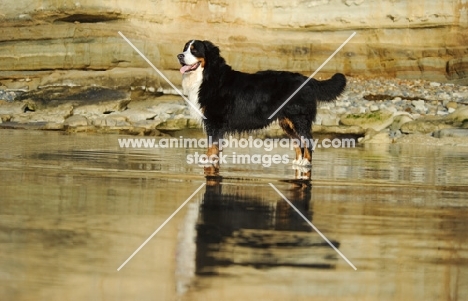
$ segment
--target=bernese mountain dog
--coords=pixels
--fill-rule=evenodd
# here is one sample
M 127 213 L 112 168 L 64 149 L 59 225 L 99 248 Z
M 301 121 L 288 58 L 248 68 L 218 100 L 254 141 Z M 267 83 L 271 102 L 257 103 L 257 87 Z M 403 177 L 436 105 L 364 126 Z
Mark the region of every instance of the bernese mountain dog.
M 321 81 L 312 79 L 293 96 L 273 117 L 269 118 L 308 78 L 298 73 L 268 70 L 250 74 L 233 70 L 220 55 L 220 49 L 209 41 L 191 40 L 184 45 L 183 52 L 177 55 L 181 67 L 183 91 L 191 102 L 200 109 L 204 116 L 203 123 L 205 131 L 212 142 L 207 153 L 209 157 L 219 155 L 220 149 L 218 141 L 227 133 L 242 133 L 265 128 L 274 121 L 278 120 L 279 124 L 286 134 L 295 141 L 312 140 L 311 130 L 312 122 L 316 119 L 317 101 L 333 101 L 342 93 L 346 85 L 346 79 L 343 74 L 337 73 L 327 80 Z M 292 163 L 304 166 L 311 165 L 312 153 L 312 145 L 305 143 L 295 144 L 296 158 Z M 205 175 L 217 175 L 219 171 L 219 164 L 215 163 L 205 167 Z M 193 116 L 201 117 L 200 113 L 193 111 Z

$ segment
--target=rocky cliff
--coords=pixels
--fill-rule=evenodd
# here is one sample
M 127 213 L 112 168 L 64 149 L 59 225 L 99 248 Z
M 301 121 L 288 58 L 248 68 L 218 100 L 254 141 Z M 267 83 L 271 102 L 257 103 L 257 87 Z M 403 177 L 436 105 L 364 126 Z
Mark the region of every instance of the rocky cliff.
M 223 0 L 181 0 L 177 1 L 159 0 L 132 1 L 128 0 L 99 1 L 85 0 L 46 0 L 40 1 L 17 0 L 0 2 L 0 80 L 2 88 L 32 90 L 39 86 L 56 85 L 94 85 L 120 88 L 139 87 L 149 91 L 166 88 L 165 84 L 136 52 L 117 34 L 123 32 L 159 68 L 175 83 L 180 83 L 179 66 L 175 57 L 188 39 L 208 39 L 219 45 L 225 58 L 234 68 L 246 71 L 255 71 L 261 69 L 283 69 L 311 74 L 354 30 L 356 35 L 316 77 L 325 77 L 337 71 L 353 76 L 383 76 L 405 78 L 419 78 L 443 82 L 468 83 L 468 2 L 464 0 L 437 1 L 431 0 L 414 1 L 392 0 L 377 1 L 359 0 L 316 0 L 274 1 L 252 0 L 231 1 Z

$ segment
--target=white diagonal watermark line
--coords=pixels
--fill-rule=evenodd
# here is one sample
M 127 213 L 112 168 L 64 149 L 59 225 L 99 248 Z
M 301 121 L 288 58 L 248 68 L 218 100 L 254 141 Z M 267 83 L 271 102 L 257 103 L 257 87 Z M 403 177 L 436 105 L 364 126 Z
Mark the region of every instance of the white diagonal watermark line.
M 160 76 L 165 79 L 168 84 L 179 94 L 180 94 L 185 101 L 204 119 L 206 119 L 206 118 L 194 104 L 186 98 L 186 96 L 177 88 L 171 83 L 167 77 L 165 77 L 163 73 L 159 71 L 145 55 L 127 38 L 122 32 L 118 31 L 119 35 L 140 55 Z
M 271 183 L 268 184 L 288 203 L 304 220 L 333 248 L 354 270 L 357 270 L 357 268 L 339 251 L 322 233 L 304 216 L 287 198 Z
M 167 224 L 194 196 L 195 195 L 207 184 L 203 183 L 184 203 L 180 205 L 178 209 L 170 216 L 166 219 L 166 221 L 157 228 L 133 253 L 117 270 L 118 271 L 124 267 L 146 244 Z
M 340 47 L 337 48 L 333 54 L 331 54 L 329 58 L 323 63 L 319 67 L 301 86 L 299 86 L 295 92 L 293 92 L 289 98 L 285 100 L 283 104 L 272 114 L 271 115 L 271 116 L 267 118 L 270 119 L 289 102 L 291 98 L 295 96 L 315 75 L 336 55 L 353 37 L 356 33 L 357 32 L 353 32 L 347 40 L 342 43 Z

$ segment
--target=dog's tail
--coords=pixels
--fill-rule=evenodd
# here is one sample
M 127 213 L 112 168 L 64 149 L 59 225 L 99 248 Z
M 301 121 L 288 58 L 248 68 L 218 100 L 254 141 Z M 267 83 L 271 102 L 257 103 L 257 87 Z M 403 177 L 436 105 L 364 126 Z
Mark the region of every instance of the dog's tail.
M 346 77 L 340 73 L 335 73 L 330 79 L 322 81 L 313 81 L 313 90 L 318 101 L 332 101 L 336 99 L 344 90 L 346 86 Z

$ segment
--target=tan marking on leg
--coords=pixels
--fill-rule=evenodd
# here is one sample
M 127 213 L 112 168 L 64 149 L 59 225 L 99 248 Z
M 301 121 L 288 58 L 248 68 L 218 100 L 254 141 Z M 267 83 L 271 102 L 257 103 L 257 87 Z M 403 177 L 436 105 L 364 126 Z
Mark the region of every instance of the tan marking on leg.
M 209 166 L 204 167 L 204 174 L 208 176 L 215 176 L 219 174 L 219 162 L 217 162 Z M 210 157 L 214 155 L 218 157 L 219 159 L 219 149 L 218 145 L 214 144 L 208 147 L 207 154 L 208 158 L 211 159 Z
M 295 132 L 294 125 L 291 121 L 291 120 L 287 118 L 283 118 L 279 120 L 279 124 L 287 134 L 293 136 L 291 135 L 297 136 L 297 133 Z
M 291 139 L 299 139 L 298 135 L 295 130 L 294 128 L 294 124 L 292 123 L 290 119 L 286 118 L 281 118 L 283 119 L 279 119 L 279 124 L 280 126 Z M 302 159 L 302 155 L 301 151 L 300 146 L 299 146 L 295 144 L 294 147 L 296 156 L 295 160 L 297 160 Z
M 207 155 L 209 158 L 212 154 L 213 155 L 219 156 L 219 149 L 218 145 L 214 144 L 210 146 L 209 146 L 207 151 Z
M 308 160 L 310 161 L 308 162 L 312 162 L 312 155 L 310 151 L 308 150 L 310 149 L 305 148 L 304 151 L 304 158 Z
M 295 145 L 294 148 L 296 156 L 295 160 L 296 159 L 297 160 L 302 159 L 302 152 L 300 147 Z

